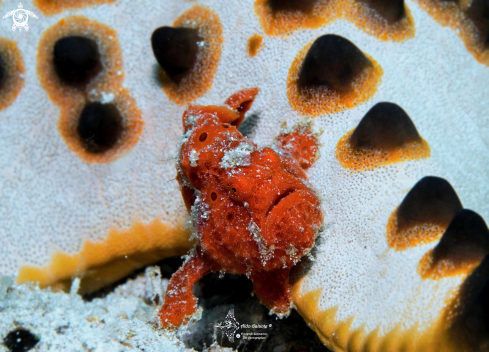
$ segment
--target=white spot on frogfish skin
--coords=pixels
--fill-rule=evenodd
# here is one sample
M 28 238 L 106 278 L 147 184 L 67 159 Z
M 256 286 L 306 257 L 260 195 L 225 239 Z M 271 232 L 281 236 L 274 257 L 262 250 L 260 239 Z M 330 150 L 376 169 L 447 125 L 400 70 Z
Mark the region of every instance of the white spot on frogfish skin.
M 198 116 L 194 115 L 189 115 L 185 122 L 187 126 L 191 126 L 195 124 L 197 122 Z
M 253 238 L 257 244 L 262 259 L 262 263 L 265 267 L 267 261 L 271 259 L 273 256 L 274 249 L 275 249 L 273 245 L 272 244 L 269 248 L 264 238 L 262 237 L 261 230 L 255 222 L 251 221 L 250 222 L 248 226 L 248 230 L 252 234 Z
M 250 165 L 250 154 L 255 151 L 255 147 L 248 143 L 242 143 L 233 149 L 226 151 L 225 152 L 220 164 L 224 168 L 231 168 L 239 166 L 246 166 Z
M 288 250 L 286 252 L 287 255 L 291 256 L 295 256 L 296 252 L 297 254 L 297 250 L 291 243 L 290 246 Z
M 190 166 L 195 167 L 197 166 L 197 162 L 199 158 L 199 154 L 194 148 L 190 153 L 189 157 L 190 165 Z

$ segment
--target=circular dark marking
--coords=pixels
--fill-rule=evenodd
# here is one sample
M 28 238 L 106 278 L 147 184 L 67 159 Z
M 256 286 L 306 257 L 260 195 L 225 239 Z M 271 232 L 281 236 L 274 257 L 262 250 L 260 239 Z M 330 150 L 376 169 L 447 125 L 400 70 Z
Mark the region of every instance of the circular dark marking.
M 404 0 L 358 0 L 366 4 L 391 24 L 399 21 L 403 19 L 406 15 L 405 10 Z
M 486 255 L 479 265 L 467 278 L 461 286 L 458 293 L 460 302 L 451 326 L 449 329 L 449 334 L 454 337 L 453 341 L 462 345 L 458 350 L 465 350 L 478 351 L 487 350 L 481 346 L 489 346 L 489 255 Z M 470 346 L 469 350 L 466 346 Z
M 486 336 L 489 336 L 489 275 L 487 275 L 486 280 L 483 285 L 477 298 L 481 305 L 481 311 L 483 315 L 485 328 Z
M 199 43 L 202 39 L 200 38 L 196 29 L 186 28 L 160 27 L 153 32 L 151 39 L 152 47 L 154 55 L 161 67 L 173 82 L 179 83 L 190 70 L 194 67 L 199 49 Z
M 299 11 L 305 13 L 311 13 L 314 7 L 318 0 L 268 0 L 268 4 L 272 10 L 272 12 L 287 11 Z
M 199 140 L 200 142 L 204 142 L 207 138 L 207 133 L 205 132 L 201 134 L 200 133 Z
M 351 90 L 353 80 L 359 76 L 366 68 L 372 65 L 366 56 L 352 43 L 348 40 L 340 36 L 329 34 L 320 37 L 313 43 L 305 58 L 299 74 L 298 84 L 300 88 L 305 88 L 323 86 L 339 91 Z
M 489 47 L 489 0 L 474 0 L 470 5 L 467 10 L 467 15 L 471 20 L 477 28 L 480 37 L 483 42 L 485 47 Z
M 432 224 L 444 226 L 448 226 L 458 211 L 462 209 L 462 205 L 455 191 L 448 181 L 440 177 L 427 176 L 418 181 L 405 197 L 402 202 L 397 211 L 397 216 L 398 228 L 403 229 L 407 229 L 425 224 Z
M 12 352 L 22 352 L 31 350 L 39 341 L 39 338 L 26 329 L 20 328 L 9 332 L 3 341 L 5 346 Z
M 482 328 L 485 332 L 485 336 L 489 336 L 489 276 L 487 274 L 486 279 L 475 300 L 480 306 L 480 310 L 482 314 L 481 321 Z
M 468 209 L 463 209 L 458 211 L 443 235 L 440 241 L 433 251 L 433 262 L 437 262 L 441 260 L 449 260 L 456 265 L 465 261 L 476 260 L 481 260 L 485 255 L 489 254 L 489 230 L 486 224 L 480 215 Z
M 118 109 L 112 104 L 103 104 L 98 102 L 94 102 L 86 105 L 83 110 L 78 121 L 77 132 L 86 151 L 92 153 L 101 153 L 107 151 L 115 145 L 121 136 L 123 129 L 123 119 Z
M 385 102 L 381 102 L 372 107 L 362 119 L 350 138 L 350 142 L 354 148 L 369 148 L 385 150 L 393 149 L 404 145 L 409 142 L 422 140 L 415 126 L 410 118 L 404 110 L 396 104 Z
M 55 43 L 53 53 L 53 62 L 55 70 L 58 76 L 63 83 L 73 86 L 83 86 L 87 84 L 102 70 L 102 66 L 97 45 L 93 40 L 84 37 L 76 36 L 71 36 L 60 39 Z
M 7 77 L 8 72 L 7 71 L 6 64 L 2 55 L 0 55 L 0 89 L 2 89 L 5 84 Z
M 215 201 L 217 199 L 217 195 L 214 191 L 213 193 L 212 191 L 211 196 L 212 201 Z
M 227 220 L 231 222 L 234 218 L 234 213 L 231 211 L 229 211 L 226 216 Z

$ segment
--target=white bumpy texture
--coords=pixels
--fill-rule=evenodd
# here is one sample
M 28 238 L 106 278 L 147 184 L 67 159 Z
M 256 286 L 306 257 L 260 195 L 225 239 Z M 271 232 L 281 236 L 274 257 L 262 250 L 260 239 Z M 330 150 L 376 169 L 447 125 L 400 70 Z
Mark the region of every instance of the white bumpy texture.
M 423 281 L 417 272 L 418 261 L 435 243 L 397 252 L 389 248 L 385 237 L 387 220 L 414 184 L 426 175 L 447 178 L 465 206 L 489 220 L 489 106 L 487 95 L 489 68 L 475 60 L 453 30 L 441 26 L 413 1 L 406 1 L 414 19 L 416 36 L 404 42 L 381 41 L 344 20 L 339 20 L 316 29 L 299 30 L 286 37 L 265 36 L 262 49 L 251 59 L 247 51 L 247 39 L 256 33 L 264 34 L 254 10 L 254 0 L 151 1 L 141 0 L 89 7 L 48 17 L 41 15 L 29 0 L 22 4 L 40 16 L 27 32 L 12 32 L 8 20 L 0 21 L 1 36 L 16 41 L 25 62 L 25 86 L 13 104 L 0 113 L 0 274 L 15 275 L 21 264 L 47 265 L 54 250 L 77 253 L 84 239 L 102 240 L 110 227 L 127 228 L 135 218 L 147 222 L 157 219 L 178 223 L 186 214 L 175 177 L 175 158 L 182 129 L 181 116 L 186 107 L 171 103 L 155 78 L 155 62 L 149 37 L 156 27 L 171 25 L 177 17 L 196 3 L 208 6 L 218 14 L 223 27 L 224 40 L 220 62 L 210 90 L 194 102 L 201 105 L 220 104 L 232 93 L 247 87 L 259 87 L 260 91 L 250 112 L 261 116 L 252 137 L 259 146 L 271 144 L 284 120 L 290 126 L 305 119 L 289 105 L 286 87 L 289 70 L 299 50 L 319 36 L 330 32 L 346 37 L 378 62 L 384 71 L 377 93 L 369 100 L 343 112 L 318 116 L 314 121 L 314 130 L 323 132 L 320 137 L 320 158 L 308 173 L 312 185 L 318 191 L 324 216 L 324 230 L 315 252 L 315 261 L 303 282 L 302 294 L 321 288 L 319 309 L 337 308 L 336 320 L 345 321 L 353 317 L 351 329 L 363 327 L 367 333 L 377 329 L 383 334 L 400 325 L 403 329 L 428 327 L 437 319 L 448 297 L 462 282 L 462 276 Z M 109 164 L 86 164 L 66 146 L 57 129 L 59 110 L 49 99 L 39 82 L 36 72 L 37 45 L 41 34 L 60 19 L 73 14 L 82 15 L 106 24 L 117 31 L 123 55 L 124 87 L 128 88 L 142 111 L 144 131 L 137 145 L 124 156 Z M 369 171 L 352 173 L 337 162 L 335 151 L 338 140 L 356 125 L 372 106 L 383 101 L 396 103 L 406 111 L 431 149 L 431 158 L 398 163 Z M 2 14 L 16 8 L 17 2 L 3 0 L 0 6 Z

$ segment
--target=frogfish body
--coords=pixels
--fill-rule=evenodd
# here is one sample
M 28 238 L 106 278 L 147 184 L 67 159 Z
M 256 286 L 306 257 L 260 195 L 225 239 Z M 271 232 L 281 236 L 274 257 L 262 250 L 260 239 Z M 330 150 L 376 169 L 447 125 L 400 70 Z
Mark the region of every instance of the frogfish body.
M 197 280 L 209 272 L 218 271 L 247 275 L 253 282 L 254 292 L 260 301 L 277 313 L 288 314 L 292 304 L 290 291 L 289 276 L 290 270 L 302 257 L 310 252 L 322 221 L 322 216 L 318 199 L 307 182 L 307 177 L 298 160 L 294 159 L 286 149 L 259 148 L 237 130 L 257 93 L 257 89 L 247 89 L 234 94 L 225 102 L 230 106 L 190 106 L 183 116 L 184 133 L 178 164 L 178 176 L 184 200 L 191 215 L 198 244 L 184 265 L 171 279 L 164 304 L 159 314 L 163 326 L 179 325 L 197 309 L 191 287 Z M 307 129 L 303 131 L 298 130 L 283 136 L 283 142 L 293 138 L 298 142 L 295 154 L 305 154 L 300 158 L 313 163 L 315 154 L 307 144 L 315 141 L 315 137 Z

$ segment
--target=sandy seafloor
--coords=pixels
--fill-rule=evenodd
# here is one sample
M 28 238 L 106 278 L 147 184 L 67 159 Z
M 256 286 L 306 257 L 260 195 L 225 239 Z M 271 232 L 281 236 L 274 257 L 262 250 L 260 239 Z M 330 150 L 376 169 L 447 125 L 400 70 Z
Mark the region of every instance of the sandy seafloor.
M 75 280 L 70 293 L 56 292 L 49 290 L 42 290 L 31 284 L 14 284 L 12 278 L 3 276 L 0 280 L 0 336 L 6 336 L 8 332 L 20 328 L 27 329 L 39 338 L 39 343 L 31 350 L 40 351 L 91 351 L 95 352 L 124 351 L 190 351 L 177 339 L 176 334 L 167 334 L 151 325 L 157 308 L 147 303 L 149 298 L 156 293 L 152 290 L 164 291 L 167 280 L 156 279 L 151 286 L 149 276 L 150 270 L 146 270 L 146 274 L 129 281 L 120 286 L 104 298 L 98 298 L 88 302 L 76 293 L 79 281 Z M 0 351 L 10 351 L 6 346 L 0 344 Z
M 169 281 L 167 272 L 162 275 L 159 266 L 150 266 L 141 272 L 90 297 L 77 294 L 79 279 L 75 280 L 69 293 L 55 292 L 49 289 L 40 289 L 34 284 L 16 284 L 12 277 L 0 277 L 0 352 L 35 351 L 89 351 L 93 352 L 158 351 L 172 352 L 177 351 L 227 351 L 252 352 L 329 351 L 295 311 L 286 319 L 279 319 L 273 315 L 251 295 L 252 284 L 245 276 L 211 274 L 199 281 L 194 289 L 199 301 L 199 309 L 193 320 L 187 325 L 171 332 L 159 329 L 155 317 Z M 229 341 L 228 337 L 215 325 L 223 321 L 232 308 L 238 323 L 251 325 L 255 323 L 268 326 L 266 329 L 247 329 L 242 327 L 236 332 L 234 342 Z M 12 349 L 7 348 L 6 335 L 19 329 L 28 330 L 38 342 L 30 349 L 23 349 L 22 340 Z M 243 336 L 247 334 L 267 335 L 265 339 L 245 340 Z M 179 266 L 172 263 L 174 270 Z

